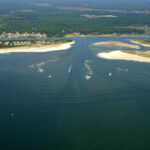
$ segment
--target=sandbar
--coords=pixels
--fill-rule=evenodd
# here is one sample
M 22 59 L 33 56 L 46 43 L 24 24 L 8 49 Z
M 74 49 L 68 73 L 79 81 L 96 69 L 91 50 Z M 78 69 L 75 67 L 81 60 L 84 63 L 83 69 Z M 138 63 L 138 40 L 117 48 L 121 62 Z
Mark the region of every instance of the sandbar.
M 149 43 L 144 40 L 131 40 L 132 43 L 141 45 L 146 47 L 150 47 L 150 41 Z
M 129 48 L 140 49 L 140 46 L 138 45 L 130 44 L 117 41 L 110 41 L 106 42 L 98 42 L 91 45 L 94 46 L 113 46 L 124 47 Z
M 98 53 L 98 54 L 97 56 L 101 58 L 112 60 L 121 60 L 132 61 L 141 62 L 150 63 L 150 57 L 145 57 L 133 54 L 131 54 L 118 50 L 109 52 L 104 52 Z

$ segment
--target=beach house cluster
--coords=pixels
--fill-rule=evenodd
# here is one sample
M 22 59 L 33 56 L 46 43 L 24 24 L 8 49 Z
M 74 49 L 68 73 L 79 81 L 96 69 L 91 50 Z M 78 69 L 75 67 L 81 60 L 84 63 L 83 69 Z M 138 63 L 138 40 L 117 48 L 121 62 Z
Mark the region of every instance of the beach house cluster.
M 0 36 L 0 38 L 6 38 L 4 37 L 11 38 L 45 38 L 48 36 L 44 33 L 37 33 L 31 32 L 33 33 L 26 33 L 28 32 L 22 33 L 17 32 L 15 33 L 2 33 Z
M 27 46 L 31 45 L 31 41 L 1 41 L 0 43 L 0 47 L 11 46 L 9 47 L 23 46 Z

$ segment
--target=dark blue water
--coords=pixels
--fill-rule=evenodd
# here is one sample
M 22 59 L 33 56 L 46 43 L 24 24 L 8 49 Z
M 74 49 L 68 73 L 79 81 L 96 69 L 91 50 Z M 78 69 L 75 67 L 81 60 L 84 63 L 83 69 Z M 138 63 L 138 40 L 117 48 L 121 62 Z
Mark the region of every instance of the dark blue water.
M 70 50 L 44 53 L 17 53 L 0 55 L 0 150 L 145 150 L 150 149 L 150 65 L 149 63 L 142 63 L 129 61 L 107 60 L 101 59 L 96 56 L 98 52 L 104 51 L 104 49 L 91 47 L 90 45 L 95 42 L 112 40 L 116 40 L 129 43 L 130 37 L 86 37 L 82 38 L 71 38 L 77 42 Z M 149 49 L 142 46 L 141 49 Z M 112 48 L 106 49 L 111 50 Z

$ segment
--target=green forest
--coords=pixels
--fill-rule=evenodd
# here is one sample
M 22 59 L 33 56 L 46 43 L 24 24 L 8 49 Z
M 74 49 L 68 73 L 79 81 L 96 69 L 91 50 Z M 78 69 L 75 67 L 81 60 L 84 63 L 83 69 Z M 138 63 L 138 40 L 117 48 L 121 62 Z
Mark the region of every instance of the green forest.
M 1 3 L 0 12 L 0 32 L 1 34 L 5 32 L 7 33 L 11 32 L 12 33 L 17 32 L 21 33 L 28 32 L 35 32 L 46 33 L 48 37 L 60 36 L 64 36 L 67 34 L 78 33 L 86 35 L 89 34 L 96 34 L 100 35 L 117 33 L 115 34 L 144 34 L 146 30 L 138 28 L 130 28 L 131 26 L 135 27 L 139 27 L 144 26 L 150 27 L 150 12 L 142 10 L 136 12 L 136 7 L 133 11 L 131 10 L 119 10 L 121 9 L 116 10 L 96 8 L 96 9 L 84 7 L 60 6 L 55 5 L 51 5 L 47 3 L 13 3 L 8 5 L 4 2 L 0 2 Z M 88 15 L 95 16 L 90 18 L 83 15 Z M 109 15 L 113 15 L 117 17 L 107 17 Z

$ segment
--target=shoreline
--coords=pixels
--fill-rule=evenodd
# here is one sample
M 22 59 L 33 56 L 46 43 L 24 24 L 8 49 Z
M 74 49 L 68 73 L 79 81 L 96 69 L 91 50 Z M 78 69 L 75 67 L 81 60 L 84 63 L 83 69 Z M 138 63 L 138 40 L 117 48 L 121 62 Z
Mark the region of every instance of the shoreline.
M 136 55 L 126 53 L 119 50 L 115 50 L 117 51 L 106 52 L 102 52 L 97 54 L 98 57 L 101 58 L 111 60 L 119 60 L 132 61 L 139 62 L 150 63 L 150 58 L 146 57 L 144 57 Z
M 60 36 L 55 36 L 43 38 L 39 38 L 42 39 L 57 38 L 67 38 L 71 37 L 69 38 L 74 37 L 150 37 L 150 35 L 146 35 L 134 34 L 136 35 L 130 34 L 120 34 L 122 35 L 116 34 L 108 34 L 100 35 L 94 34 L 96 35 L 92 34 L 85 35 L 83 34 L 66 34 L 68 35 Z M 38 38 L 34 38 L 36 37 L 32 38 L 9 38 L 6 40 L 10 39 L 8 40 L 17 39 L 40 39 Z M 0 40 L 5 40 L 5 38 L 0 38 Z
M 27 53 L 31 52 L 33 53 L 37 52 L 35 53 L 50 52 L 55 51 L 66 50 L 71 48 L 74 43 L 75 45 L 75 41 L 71 41 L 73 42 L 64 43 L 53 45 L 39 46 L 41 47 L 35 46 L 30 46 L 32 47 L 25 46 L 19 47 L 5 48 L 1 48 L 0 50 L 0 54 L 4 54 L 15 53 L 23 53 L 27 52 Z
M 83 34 L 68 34 L 63 36 L 64 37 L 68 37 L 66 38 L 73 37 L 150 37 L 150 35 L 146 35 L 134 34 L 136 35 L 130 34 L 106 34 L 100 35 L 94 34 L 96 35 L 92 34 L 85 35 Z

